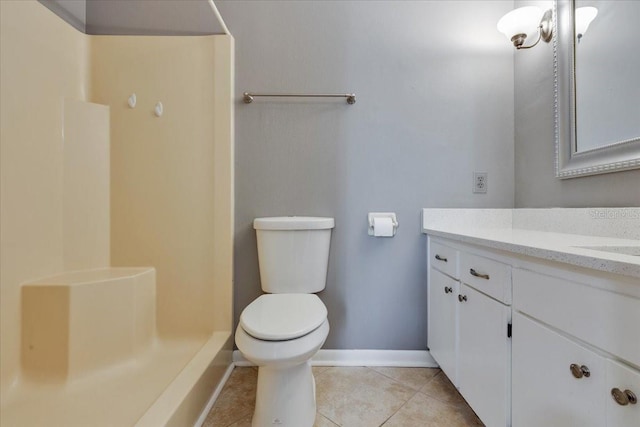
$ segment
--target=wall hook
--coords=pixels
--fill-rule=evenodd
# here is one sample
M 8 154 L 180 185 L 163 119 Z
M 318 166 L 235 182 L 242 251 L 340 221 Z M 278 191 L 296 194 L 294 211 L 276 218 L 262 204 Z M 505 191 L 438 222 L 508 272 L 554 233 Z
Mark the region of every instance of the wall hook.
M 135 93 L 131 93 L 133 94 L 128 98 L 128 104 L 131 109 L 135 108 L 137 102 L 137 98 Z
M 157 117 L 161 117 L 163 114 L 163 106 L 162 102 L 158 102 L 155 107 L 155 111 L 154 109 L 155 114 Z

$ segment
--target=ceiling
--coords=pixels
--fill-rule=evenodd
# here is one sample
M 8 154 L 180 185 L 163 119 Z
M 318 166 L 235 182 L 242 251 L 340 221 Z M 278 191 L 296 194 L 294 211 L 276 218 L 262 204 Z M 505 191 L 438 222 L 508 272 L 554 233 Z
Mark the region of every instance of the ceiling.
M 192 35 L 225 34 L 224 28 L 218 20 L 208 0 L 38 0 L 43 4 L 78 29 L 88 34 L 116 35 Z

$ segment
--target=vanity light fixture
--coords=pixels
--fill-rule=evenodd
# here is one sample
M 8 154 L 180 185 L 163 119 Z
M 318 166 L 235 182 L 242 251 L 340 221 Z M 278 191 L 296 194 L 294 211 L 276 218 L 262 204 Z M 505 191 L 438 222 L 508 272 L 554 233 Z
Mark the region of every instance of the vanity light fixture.
M 538 44 L 541 39 L 548 43 L 552 38 L 553 31 L 552 24 L 552 9 L 543 12 L 540 8 L 533 6 L 527 6 L 513 10 L 502 17 L 497 24 L 497 29 L 505 35 L 514 45 L 518 49 L 528 49 Z M 538 31 L 538 39 L 531 45 L 525 47 L 524 43 L 528 36 Z
M 586 32 L 591 22 L 594 20 L 598 13 L 598 9 L 594 7 L 582 7 L 575 10 L 575 32 L 578 44 Z

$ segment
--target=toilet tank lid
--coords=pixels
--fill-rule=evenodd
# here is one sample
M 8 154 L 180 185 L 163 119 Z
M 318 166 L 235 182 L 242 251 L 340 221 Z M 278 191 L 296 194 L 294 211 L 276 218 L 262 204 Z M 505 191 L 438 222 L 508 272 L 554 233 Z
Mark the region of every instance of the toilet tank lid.
M 287 216 L 285 217 L 267 217 L 254 219 L 254 229 L 259 230 L 303 230 L 326 229 L 334 228 L 335 224 L 334 218 L 326 217 Z

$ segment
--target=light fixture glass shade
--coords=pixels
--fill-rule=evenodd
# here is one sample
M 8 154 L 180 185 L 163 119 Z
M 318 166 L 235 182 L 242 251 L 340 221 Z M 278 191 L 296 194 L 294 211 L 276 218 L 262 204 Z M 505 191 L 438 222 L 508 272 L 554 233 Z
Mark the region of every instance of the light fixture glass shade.
M 539 26 L 543 14 L 543 10 L 534 6 L 528 6 L 512 10 L 503 16 L 497 23 L 497 29 L 501 32 L 511 41 L 513 36 L 517 34 L 524 34 L 528 36 L 534 34 Z
M 575 9 L 575 33 L 578 38 L 585 34 L 591 22 L 594 20 L 598 13 L 598 9 L 594 7 L 583 7 Z

